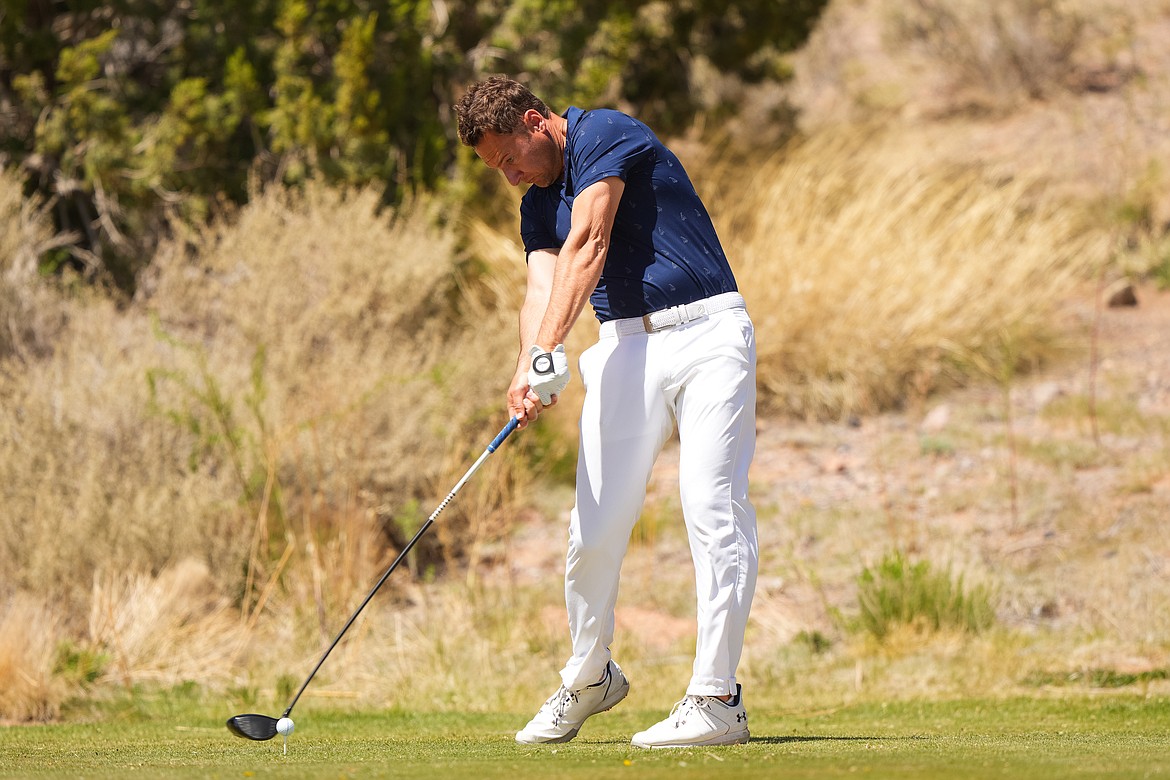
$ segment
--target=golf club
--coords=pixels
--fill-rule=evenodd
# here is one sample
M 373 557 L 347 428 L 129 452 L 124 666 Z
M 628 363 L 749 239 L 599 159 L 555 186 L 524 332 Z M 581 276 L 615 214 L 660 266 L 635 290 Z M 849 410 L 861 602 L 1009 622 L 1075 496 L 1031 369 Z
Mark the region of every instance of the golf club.
M 278 734 L 278 721 L 289 716 L 300 697 L 332 651 L 372 598 L 445 508 L 490 454 L 494 452 L 519 425 L 519 418 L 512 418 L 497 435 L 420 528 L 414 536 L 404 547 L 327 648 L 280 718 L 257 714 L 241 714 L 229 718 L 226 723 L 228 729 L 237 736 L 258 741 L 270 740 Z

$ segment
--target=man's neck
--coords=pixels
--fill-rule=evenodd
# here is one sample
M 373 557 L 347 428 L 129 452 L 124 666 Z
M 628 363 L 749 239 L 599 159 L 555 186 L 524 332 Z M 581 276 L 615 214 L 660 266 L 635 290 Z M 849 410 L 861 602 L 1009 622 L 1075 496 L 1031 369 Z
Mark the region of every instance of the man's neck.
M 546 125 L 551 137 L 563 153 L 566 145 L 567 127 L 567 118 L 551 112 L 550 115 L 546 121 Z

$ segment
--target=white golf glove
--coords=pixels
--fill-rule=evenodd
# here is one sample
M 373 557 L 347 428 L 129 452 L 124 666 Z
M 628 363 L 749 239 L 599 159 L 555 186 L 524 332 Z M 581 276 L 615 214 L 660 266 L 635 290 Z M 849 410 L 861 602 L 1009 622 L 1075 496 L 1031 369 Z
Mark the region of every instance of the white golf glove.
M 529 354 L 532 359 L 528 377 L 530 387 L 538 396 L 543 404 L 551 404 L 552 395 L 561 393 L 569 382 L 571 376 L 564 345 L 559 343 L 550 353 L 535 345 L 529 348 Z

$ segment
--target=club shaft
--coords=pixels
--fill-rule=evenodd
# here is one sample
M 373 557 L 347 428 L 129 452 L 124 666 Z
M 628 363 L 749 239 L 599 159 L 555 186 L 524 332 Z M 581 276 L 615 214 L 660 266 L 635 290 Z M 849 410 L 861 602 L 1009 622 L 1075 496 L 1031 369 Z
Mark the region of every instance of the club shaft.
M 482 464 L 503 442 L 517 428 L 519 420 L 513 417 L 493 440 L 399 553 L 375 585 L 347 621 L 318 661 L 284 712 L 282 717 L 288 717 L 301 696 L 325 661 L 367 605 L 395 570 L 429 529 L 439 515 Z

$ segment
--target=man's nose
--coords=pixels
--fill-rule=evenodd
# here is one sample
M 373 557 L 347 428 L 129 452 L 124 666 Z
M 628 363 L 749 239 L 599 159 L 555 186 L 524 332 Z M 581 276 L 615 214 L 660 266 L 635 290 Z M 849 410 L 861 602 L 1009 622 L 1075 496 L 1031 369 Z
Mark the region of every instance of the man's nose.
M 511 186 L 515 186 L 519 184 L 522 179 L 518 170 L 510 166 L 506 166 L 501 169 Z

